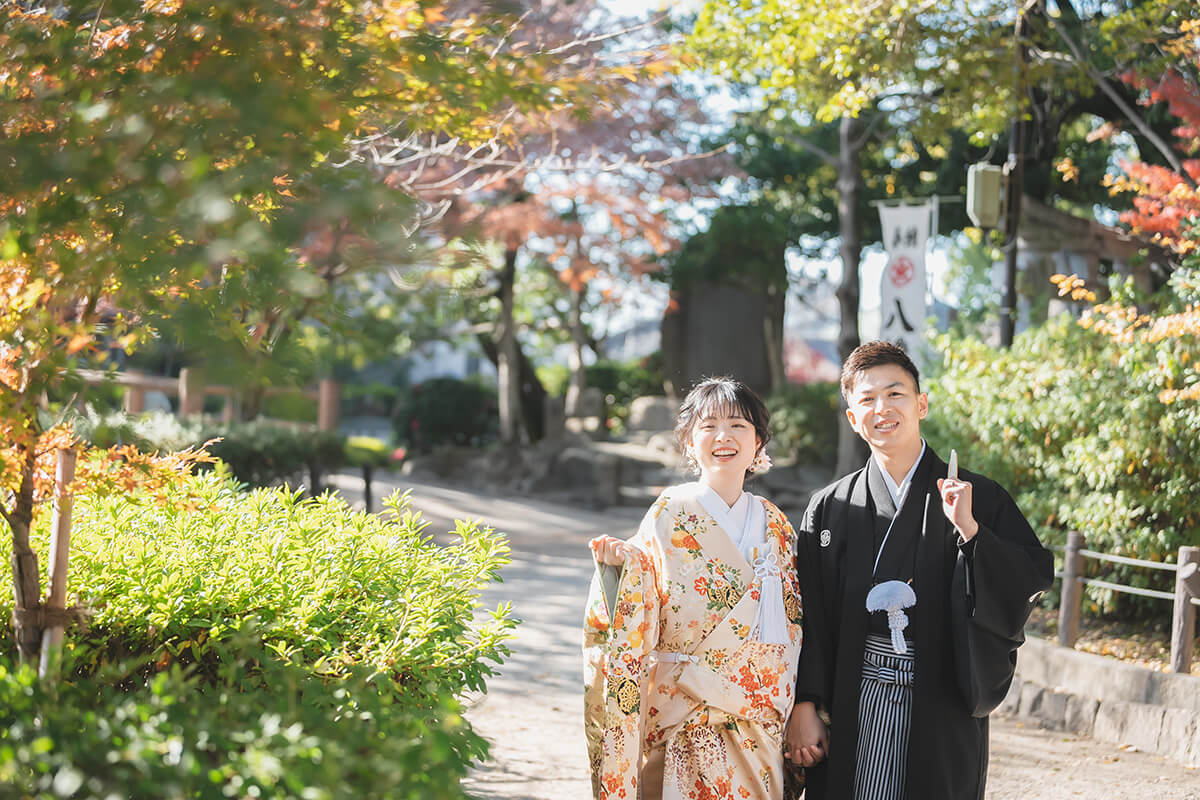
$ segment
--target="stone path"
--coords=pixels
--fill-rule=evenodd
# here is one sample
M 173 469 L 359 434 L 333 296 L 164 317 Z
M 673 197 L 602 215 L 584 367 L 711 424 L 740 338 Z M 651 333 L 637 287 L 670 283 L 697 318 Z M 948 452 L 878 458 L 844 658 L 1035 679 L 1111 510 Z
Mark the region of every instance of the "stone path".
M 580 624 L 591 563 L 585 544 L 600 532 L 624 537 L 635 529 L 642 510 L 625 507 L 597 513 L 521 498 L 495 498 L 419 481 L 384 480 L 375 490 L 376 497 L 386 496 L 394 487 L 412 488 L 414 503 L 432 523 L 431 531 L 453 530 L 453 519 L 478 518 L 509 536 L 514 560 L 503 572 L 504 582 L 488 589 L 483 600 L 487 608 L 512 600 L 516 617 L 522 619 L 510 656 L 483 696 L 470 698 L 468 717 L 479 732 L 492 742 L 492 762 L 474 771 L 465 786 L 479 800 L 588 800 L 590 793 L 582 730 Z M 1029 726 L 1012 719 L 993 717 L 988 800 L 1067 800 L 1100 797 L 1110 800 L 1200 800 L 1200 770 L 1190 770 L 1157 756 Z M 351 501 L 360 497 L 361 481 L 347 475 L 334 477 L 333 484 Z

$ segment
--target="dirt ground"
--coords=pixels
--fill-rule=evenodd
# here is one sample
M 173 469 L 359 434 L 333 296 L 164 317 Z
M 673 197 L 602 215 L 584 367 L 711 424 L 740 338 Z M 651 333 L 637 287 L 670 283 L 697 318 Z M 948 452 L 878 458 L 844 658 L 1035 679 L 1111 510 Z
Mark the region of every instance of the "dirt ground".
M 514 560 L 503 572 L 504 582 L 491 587 L 483 597 L 485 608 L 512 600 L 515 616 L 522 620 L 509 659 L 488 683 L 488 694 L 470 698 L 469 720 L 492 744 L 492 761 L 471 774 L 466 789 L 481 800 L 585 800 L 590 794 L 582 728 L 580 625 L 591 565 L 585 542 L 601 532 L 624 537 L 635 529 L 642 511 L 628 507 L 595 513 L 528 499 L 491 497 L 408 479 L 380 483 L 412 489 L 415 504 L 433 524 L 432 531 L 453 529 L 453 519 L 481 519 L 509 536 Z M 1012 719 L 993 717 L 988 800 L 1099 798 L 1107 800 L 1200 800 L 1200 772 L 1151 754 L 1057 732 L 1046 731 Z M 335 484 L 349 500 L 356 499 L 359 482 L 349 476 L 335 476 Z M 391 492 L 381 484 L 375 496 Z

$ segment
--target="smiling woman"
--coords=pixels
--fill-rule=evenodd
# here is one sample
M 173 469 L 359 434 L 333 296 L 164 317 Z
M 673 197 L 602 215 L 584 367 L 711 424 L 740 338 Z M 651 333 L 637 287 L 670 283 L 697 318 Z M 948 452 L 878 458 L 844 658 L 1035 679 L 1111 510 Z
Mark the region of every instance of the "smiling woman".
M 698 481 L 666 489 L 647 513 L 637 534 L 626 543 L 604 536 L 591 542 L 597 562 L 585 625 L 586 726 L 595 798 L 685 796 L 699 786 L 719 800 L 750 797 L 779 800 L 784 796 L 783 726 L 793 705 L 795 672 L 801 644 L 801 611 L 794 557 L 795 535 L 786 518 L 773 504 L 742 490 L 745 478 L 770 466 L 765 454 L 769 415 L 760 397 L 733 378 L 713 378 L 696 385 L 684 401 L 677 417 L 676 440 L 699 475 Z

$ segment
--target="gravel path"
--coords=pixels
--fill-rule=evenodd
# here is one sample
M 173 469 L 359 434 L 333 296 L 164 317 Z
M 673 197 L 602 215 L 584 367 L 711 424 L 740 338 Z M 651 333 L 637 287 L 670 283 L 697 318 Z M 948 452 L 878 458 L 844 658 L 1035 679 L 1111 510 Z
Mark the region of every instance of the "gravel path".
M 522 498 L 496 498 L 406 479 L 402 483 L 380 480 L 375 496 L 384 496 L 397 486 L 412 489 L 414 502 L 437 531 L 453 529 L 453 519 L 480 519 L 509 536 L 514 560 L 504 571 L 504 583 L 490 587 L 483 598 L 486 608 L 512 600 L 516 617 L 522 620 L 509 660 L 489 682 L 488 694 L 470 698 L 468 717 L 478 731 L 492 742 L 492 762 L 474 771 L 465 786 L 479 800 L 588 800 L 590 793 L 582 729 L 580 625 L 591 566 L 586 540 L 602 532 L 624 537 L 635 529 L 642 511 L 626 507 L 598 513 Z M 988 800 L 1068 800 L 1079 797 L 1112 800 L 1200 800 L 1200 772 L 1153 755 L 1056 732 L 1041 730 L 1010 718 L 993 717 Z M 334 476 L 334 486 L 353 502 L 362 483 L 349 476 Z

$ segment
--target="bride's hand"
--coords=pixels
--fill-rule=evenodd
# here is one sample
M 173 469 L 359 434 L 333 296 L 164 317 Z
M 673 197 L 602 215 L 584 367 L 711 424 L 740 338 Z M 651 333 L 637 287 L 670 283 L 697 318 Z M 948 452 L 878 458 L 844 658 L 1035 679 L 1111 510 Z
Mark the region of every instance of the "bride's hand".
M 589 546 L 599 563 L 617 566 L 622 565 L 626 557 L 632 550 L 631 546 L 621 540 L 610 536 L 604 535 L 590 539 Z

